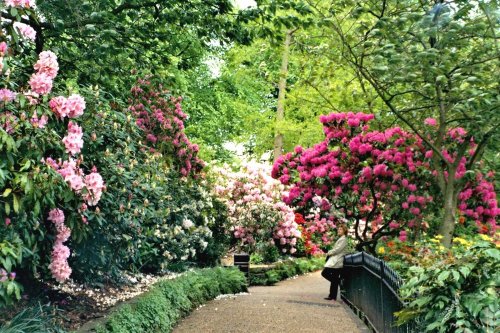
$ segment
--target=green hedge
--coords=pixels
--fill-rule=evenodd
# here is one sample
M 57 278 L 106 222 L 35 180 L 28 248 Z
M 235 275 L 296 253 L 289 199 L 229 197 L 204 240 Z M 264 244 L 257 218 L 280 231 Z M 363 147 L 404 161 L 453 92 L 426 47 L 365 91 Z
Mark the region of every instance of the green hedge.
M 181 317 L 186 315 L 194 308 L 222 294 L 237 293 L 247 290 L 247 283 L 243 274 L 236 269 L 230 268 L 208 268 L 187 273 L 175 279 L 159 282 L 148 292 L 137 298 L 133 303 L 124 305 L 120 307 L 108 317 L 107 321 L 95 330 L 99 333 L 132 333 L 155 332 L 170 332 L 175 324 Z
M 318 270 L 323 268 L 325 261 L 324 257 L 314 257 L 316 258 L 304 259 L 298 259 L 281 262 L 269 267 L 250 268 L 250 285 L 272 285 L 280 281 L 296 275 Z

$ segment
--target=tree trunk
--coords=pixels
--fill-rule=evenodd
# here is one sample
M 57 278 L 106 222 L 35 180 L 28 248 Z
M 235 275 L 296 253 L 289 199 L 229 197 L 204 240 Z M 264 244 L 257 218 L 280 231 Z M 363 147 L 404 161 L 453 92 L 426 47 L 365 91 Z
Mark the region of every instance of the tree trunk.
M 282 56 L 282 60 L 280 74 L 278 89 L 277 112 L 275 122 L 274 156 L 274 162 L 276 162 L 277 158 L 282 155 L 283 151 L 283 135 L 279 128 L 280 124 L 284 119 L 284 105 L 285 101 L 286 85 L 288 73 L 288 68 L 290 47 L 293 31 L 289 29 L 286 34 Z
M 446 190 L 443 194 L 444 196 L 444 214 L 443 221 L 441 225 L 439 230 L 439 234 L 443 236 L 442 240 L 442 244 L 446 247 L 451 247 L 453 235 L 455 227 L 455 212 L 457 208 L 457 195 L 455 189 L 455 180 L 453 176 L 449 174 Z

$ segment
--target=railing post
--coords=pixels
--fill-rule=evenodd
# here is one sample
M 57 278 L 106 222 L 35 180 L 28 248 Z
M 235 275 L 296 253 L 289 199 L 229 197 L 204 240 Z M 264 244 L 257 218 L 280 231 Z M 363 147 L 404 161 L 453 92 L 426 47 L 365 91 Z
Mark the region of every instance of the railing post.
M 385 274 L 384 267 L 384 263 L 381 259 L 380 261 L 380 281 L 379 286 L 380 290 L 380 298 L 381 302 L 380 306 L 382 317 L 382 324 L 384 328 L 386 327 L 385 318 L 386 318 L 384 314 L 385 310 L 384 303 L 384 293 L 383 293 Z

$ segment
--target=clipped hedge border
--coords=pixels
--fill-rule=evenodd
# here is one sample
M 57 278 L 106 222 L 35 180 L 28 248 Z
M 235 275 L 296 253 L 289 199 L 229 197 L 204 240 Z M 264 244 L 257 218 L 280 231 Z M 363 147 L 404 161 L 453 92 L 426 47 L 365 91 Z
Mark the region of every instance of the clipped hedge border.
M 268 267 L 250 267 L 249 282 L 250 285 L 273 285 L 278 282 L 296 275 L 298 275 L 322 269 L 325 262 L 325 257 L 314 257 L 312 258 L 302 258 L 280 262 Z
M 132 333 L 155 332 L 170 332 L 180 318 L 190 313 L 192 309 L 213 299 L 221 294 L 228 294 L 242 292 L 247 290 L 247 282 L 244 275 L 239 270 L 232 268 L 219 268 L 198 269 L 187 273 L 175 279 L 158 282 L 146 293 L 138 297 L 132 303 L 123 305 L 109 315 L 105 322 L 96 328 L 97 333 Z

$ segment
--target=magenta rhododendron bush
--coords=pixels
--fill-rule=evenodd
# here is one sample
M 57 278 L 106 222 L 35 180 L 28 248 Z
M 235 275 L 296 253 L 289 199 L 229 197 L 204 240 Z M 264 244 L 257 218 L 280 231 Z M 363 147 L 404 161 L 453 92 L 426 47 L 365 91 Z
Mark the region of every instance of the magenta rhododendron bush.
M 129 109 L 136 118 L 136 123 L 145 133 L 145 139 L 152 151 L 158 150 L 168 156 L 174 156 L 171 160 L 172 165 L 179 170 L 182 176 L 195 175 L 203 168 L 204 163 L 198 156 L 199 147 L 195 144 L 191 143 L 184 131 L 184 121 L 187 117 L 181 108 L 182 97 L 174 97 L 160 85 L 156 85 L 150 81 L 150 76 L 143 79 L 138 79 L 137 84 L 131 89 L 132 97 L 129 102 Z
M 249 251 L 259 250 L 267 246 L 276 246 L 284 253 L 296 253 L 296 245 L 301 236 L 293 210 L 287 205 L 281 201 L 281 195 L 286 188 L 270 176 L 270 166 L 253 162 L 248 162 L 236 171 L 232 171 L 227 165 L 222 168 L 215 168 L 214 172 L 218 179 L 218 184 L 215 189 L 216 193 L 227 205 L 229 225 L 227 228 L 240 248 Z
M 362 113 L 337 113 L 319 118 L 324 126 L 325 140 L 308 149 L 296 147 L 294 152 L 280 157 L 273 167 L 272 176 L 291 188 L 284 196 L 284 202 L 294 207 L 306 216 L 311 207 L 319 207 L 321 216 L 336 223 L 346 220 L 352 228 L 359 248 L 366 247 L 373 252 L 378 239 L 385 236 L 395 236 L 404 241 L 429 227 L 428 223 L 424 221 L 424 213 L 436 207 L 436 202 L 441 199 L 436 196 L 435 181 L 435 173 L 431 168 L 432 151 L 427 149 L 420 138 L 398 127 L 390 128 L 384 131 L 370 130 L 369 123 L 375 116 Z M 459 209 L 473 220 L 480 228 L 480 232 L 496 232 L 496 217 L 499 213 L 495 193 L 492 185 L 482 174 L 478 173 L 464 181 L 464 190 L 459 194 L 460 204 Z M 451 148 L 460 144 L 466 137 L 465 131 L 460 128 L 449 130 L 448 137 Z M 456 178 L 466 177 L 465 162 L 460 162 L 456 172 Z M 445 150 L 442 154 L 453 160 L 454 152 Z M 434 126 L 432 120 L 426 120 L 427 126 Z M 473 153 L 474 146 L 472 143 L 469 154 Z

